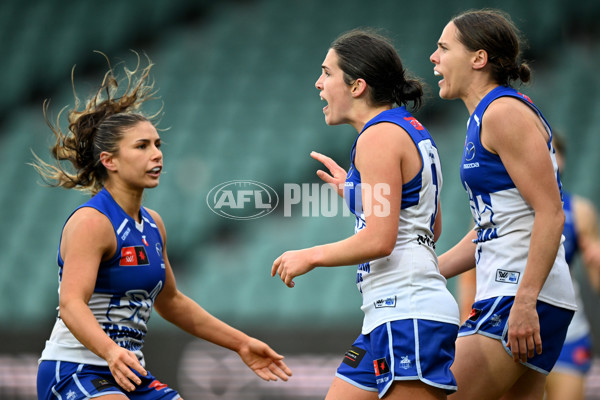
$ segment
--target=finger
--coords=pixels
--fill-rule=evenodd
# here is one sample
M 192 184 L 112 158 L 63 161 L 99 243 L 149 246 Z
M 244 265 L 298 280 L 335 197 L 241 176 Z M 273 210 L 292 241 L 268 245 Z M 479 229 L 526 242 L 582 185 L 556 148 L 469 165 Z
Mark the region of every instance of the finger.
M 287 274 L 284 280 L 284 282 L 289 288 L 294 287 L 293 277 L 291 275 Z
M 323 163 L 324 164 L 326 163 L 327 159 L 331 159 L 330 158 L 320 153 L 315 151 L 311 151 L 310 156 L 314 159 Z
M 317 170 L 316 175 L 325 182 L 328 183 L 333 183 L 334 181 L 334 180 L 333 176 L 322 170 Z
M 268 367 L 272 375 L 273 375 L 276 381 L 278 378 L 284 381 L 288 381 L 288 375 L 281 370 L 276 364 L 272 363 Z
M 147 372 L 133 353 L 129 353 L 130 358 L 131 362 L 127 363 L 129 367 L 133 368 L 136 371 L 143 376 L 147 376 Z M 142 382 L 141 381 L 134 373 L 135 378 L 137 379 L 136 381 L 138 385 Z
M 311 157 L 325 165 L 330 171 L 339 167 L 335 161 L 331 158 L 327 156 L 317 152 L 313 151 L 312 153 L 311 151 Z
M 271 275 L 271 277 L 274 277 L 277 272 L 278 269 L 280 264 L 281 256 L 279 256 L 274 262 L 272 266 Z
M 527 358 L 529 359 L 534 357 L 536 348 L 537 347 L 534 341 L 534 339 L 533 335 L 529 335 L 526 340 L 527 346 Z
M 510 337 L 513 336 L 509 334 L 509 337 L 507 342 L 507 346 L 511 351 L 512 357 L 514 362 L 518 362 L 519 360 L 519 350 L 518 341 L 516 338 Z
M 279 354 L 272 349 L 272 348 L 265 344 L 263 349 L 261 350 L 263 351 L 258 351 L 258 352 L 262 353 L 262 356 L 269 358 L 273 360 L 273 362 L 276 362 L 284 359 L 284 356 Z
M 131 382 L 136 382 L 136 384 L 140 384 L 139 378 L 134 374 L 133 374 L 129 368 L 126 368 L 126 372 L 119 371 L 114 375 L 117 382 L 122 388 L 129 392 L 134 391 L 137 387 Z M 127 375 L 131 374 L 132 377 Z
M 519 338 L 519 360 L 523 362 L 527 362 L 527 356 L 528 352 L 527 345 L 527 338 Z
M 542 343 L 541 336 L 539 332 L 536 332 L 535 336 L 534 334 L 534 339 L 536 351 L 538 355 L 541 354 L 542 354 Z
M 279 369 L 279 370 L 283 372 L 287 377 L 292 376 L 292 370 L 286 365 L 284 361 L 280 360 L 277 360 L 273 362 Z
M 255 369 L 254 371 L 256 375 L 260 377 L 262 379 L 266 381 L 269 381 L 268 377 L 262 369 Z

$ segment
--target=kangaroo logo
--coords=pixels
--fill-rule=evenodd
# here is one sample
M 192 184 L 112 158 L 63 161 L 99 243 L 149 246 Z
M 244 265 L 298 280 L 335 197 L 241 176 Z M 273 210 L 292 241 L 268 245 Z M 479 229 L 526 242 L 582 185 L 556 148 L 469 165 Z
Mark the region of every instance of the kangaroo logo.
M 162 288 L 162 281 L 159 281 L 153 290 L 149 293 L 144 290 L 131 290 L 125 293 L 123 297 L 116 296 L 111 299 L 107 312 L 107 319 L 114 322 L 131 321 L 137 322 L 142 321 L 146 324 L 149 319 L 154 300 Z

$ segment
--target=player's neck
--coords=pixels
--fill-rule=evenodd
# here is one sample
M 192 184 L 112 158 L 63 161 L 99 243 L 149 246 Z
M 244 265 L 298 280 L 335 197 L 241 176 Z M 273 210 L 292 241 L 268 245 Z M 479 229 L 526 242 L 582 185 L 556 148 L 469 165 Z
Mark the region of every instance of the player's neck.
M 123 187 L 117 184 L 106 182 L 105 188 L 111 195 L 117 204 L 131 217 L 136 221 L 140 223 L 140 211 L 142 203 L 143 190 L 136 190 L 129 188 Z

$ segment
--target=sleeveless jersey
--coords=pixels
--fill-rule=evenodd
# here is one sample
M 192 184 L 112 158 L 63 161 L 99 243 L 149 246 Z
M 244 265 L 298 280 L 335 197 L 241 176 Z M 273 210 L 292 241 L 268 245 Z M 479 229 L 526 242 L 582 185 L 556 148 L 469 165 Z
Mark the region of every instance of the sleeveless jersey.
M 147 325 L 155 299 L 163 287 L 165 278 L 165 267 L 162 254 L 163 244 L 160 232 L 148 211 L 141 207 L 141 224 L 134 220 L 118 205 L 106 189 L 102 190 L 79 208 L 88 207 L 96 209 L 106 216 L 112 222 L 117 242 L 117 250 L 112 258 L 100 264 L 94 290 L 89 302 L 89 307 L 99 324 L 107 335 L 119 345 L 135 353 L 144 366 L 142 348 L 147 329 Z M 56 360 L 106 366 L 106 361 L 93 353 L 81 344 L 72 334 L 58 315 L 54 328 L 42 354 L 41 360 Z M 59 271 L 59 293 L 63 264 L 59 246 L 58 259 Z
M 565 213 L 565 222 L 563 230 L 565 252 L 566 260 L 571 271 L 575 262 L 575 254 L 579 251 L 578 238 L 574 213 L 572 206 L 573 205 L 572 196 L 568 193 L 563 191 L 563 209 Z M 590 328 L 588 321 L 583 310 L 583 301 L 577 281 L 573 278 L 573 283 L 578 309 L 570 323 L 565 342 L 571 342 L 589 334 Z
M 480 140 L 481 122 L 485 111 L 492 102 L 499 97 L 508 96 L 518 99 L 529 106 L 539 117 L 550 136 L 547 146 L 553 163 L 558 186 L 561 187 L 556 160 L 551 142 L 551 129 L 541 112 L 528 97 L 507 86 L 499 86 L 491 91 L 480 101 L 468 122 L 465 144 L 460 170 L 461 180 L 468 195 L 477 233 L 476 244 L 477 286 L 476 301 L 501 296 L 514 296 L 524 272 L 527 260 L 534 218 L 534 211 L 522 197 L 505 168 L 499 156 L 486 150 Z M 575 301 L 569 271 L 565 258 L 564 247 L 561 243 L 555 262 L 539 295 L 538 299 L 553 305 L 569 309 L 576 309 Z
M 362 309 L 365 315 L 362 330 L 362 334 L 367 334 L 381 324 L 394 320 L 413 318 L 426 319 L 459 325 L 458 305 L 446 286 L 446 280 L 439 272 L 434 245 L 433 225 L 438 211 L 438 199 L 442 184 L 441 166 L 437 149 L 432 138 L 426 129 L 402 106 L 381 113 L 367 123 L 355 141 L 351 151 L 351 164 L 347 176 L 344 195 L 346 203 L 356 218 L 355 233 L 367 226 L 362 203 L 362 190 L 372 190 L 375 198 L 384 187 L 362 188 L 360 172 L 355 167 L 356 142 L 362 133 L 372 125 L 384 122 L 396 124 L 405 130 L 411 138 L 419 152 L 422 162 L 421 170 L 410 182 L 403 184 L 401 206 L 396 244 L 392 253 L 388 256 L 359 265 L 357 273 L 357 286 L 363 297 Z

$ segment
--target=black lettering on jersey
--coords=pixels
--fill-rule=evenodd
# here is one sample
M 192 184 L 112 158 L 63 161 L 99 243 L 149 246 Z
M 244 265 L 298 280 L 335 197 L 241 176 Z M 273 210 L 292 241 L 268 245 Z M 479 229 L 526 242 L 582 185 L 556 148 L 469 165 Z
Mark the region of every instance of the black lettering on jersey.
M 98 378 L 91 381 L 94 386 L 98 391 L 102 391 L 107 389 L 117 387 L 114 383 L 107 379 L 103 378 Z
M 345 354 L 343 362 L 353 368 L 357 368 L 366 353 L 366 350 L 359 348 L 353 345 Z

